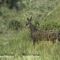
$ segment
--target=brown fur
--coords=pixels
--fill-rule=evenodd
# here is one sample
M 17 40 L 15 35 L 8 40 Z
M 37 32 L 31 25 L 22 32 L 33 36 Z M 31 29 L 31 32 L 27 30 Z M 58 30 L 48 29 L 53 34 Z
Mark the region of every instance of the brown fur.
M 58 41 L 58 39 L 60 35 L 59 36 L 58 31 L 52 30 L 39 30 L 36 28 L 37 27 L 33 25 L 31 21 L 32 21 L 32 16 L 29 20 L 29 18 L 27 18 L 28 22 L 27 25 L 29 25 L 29 28 L 31 33 L 31 37 L 33 41 L 33 45 L 35 45 L 35 41 L 36 43 L 39 39 L 39 41 L 43 40 L 52 41 L 54 43 L 57 39 Z

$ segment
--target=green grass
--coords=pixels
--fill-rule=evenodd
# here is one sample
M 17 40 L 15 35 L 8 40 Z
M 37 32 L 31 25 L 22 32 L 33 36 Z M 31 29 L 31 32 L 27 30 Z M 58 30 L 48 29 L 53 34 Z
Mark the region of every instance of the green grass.
M 41 5 L 39 4 L 40 0 L 36 0 L 34 3 L 34 0 L 33 0 L 32 4 L 31 1 L 27 7 L 27 5 L 26 3 L 26 8 L 24 8 L 23 10 L 16 12 L 14 9 L 12 10 L 7 9 L 9 8 L 3 7 L 0 9 L 1 14 L 0 12 L 0 31 L 4 32 L 2 33 L 0 33 L 0 56 L 3 56 L 1 57 L 0 58 L 0 60 L 60 60 L 60 42 L 56 42 L 54 45 L 52 42 L 48 41 L 39 41 L 41 42 L 37 43 L 36 42 L 35 49 L 32 42 L 32 39 L 30 37 L 30 32 L 27 26 L 26 27 L 27 17 L 33 16 L 31 17 L 33 17 L 33 21 L 31 22 L 35 23 L 33 22 L 38 21 L 40 24 L 39 29 L 46 29 L 51 30 L 55 29 L 60 30 L 60 7 L 58 7 L 58 8 L 54 10 L 55 6 L 56 7 L 59 5 L 60 1 L 58 0 L 58 4 L 57 5 L 52 3 L 48 1 L 49 2 L 46 6 L 47 1 L 46 3 L 46 0 L 44 2 L 41 0 L 42 4 L 41 2 Z M 8 25 L 11 20 L 18 20 L 23 26 L 21 27 L 23 28 L 18 31 L 10 30 L 8 29 Z M 51 5 L 48 5 L 51 3 L 52 4 L 54 8 L 53 7 L 50 11 L 50 8 L 48 11 L 47 7 Z M 36 54 L 38 55 L 39 53 L 39 56 L 34 56 L 31 54 Z M 11 57 L 3 57 L 5 56 L 13 56 Z M 52 10 L 53 12 L 50 14 L 49 14 Z M 23 54 L 27 56 L 22 56 Z M 41 14 L 41 18 L 40 16 Z M 50 15 L 47 15 L 48 14 Z

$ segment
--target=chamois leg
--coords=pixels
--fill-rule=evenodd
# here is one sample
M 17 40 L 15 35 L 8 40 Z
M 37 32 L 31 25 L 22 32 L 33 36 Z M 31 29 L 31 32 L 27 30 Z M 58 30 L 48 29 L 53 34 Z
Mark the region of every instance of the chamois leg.
M 35 46 L 36 41 L 37 40 L 33 39 L 33 45 Z
M 60 41 L 60 31 L 58 34 L 58 41 Z

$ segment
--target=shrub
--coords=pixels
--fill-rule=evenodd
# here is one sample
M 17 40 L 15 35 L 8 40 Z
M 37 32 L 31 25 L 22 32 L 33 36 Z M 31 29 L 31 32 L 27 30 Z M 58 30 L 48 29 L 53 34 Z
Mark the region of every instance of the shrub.
M 9 29 L 16 30 L 18 31 L 21 27 L 21 23 L 19 21 L 15 20 L 11 20 L 9 23 Z

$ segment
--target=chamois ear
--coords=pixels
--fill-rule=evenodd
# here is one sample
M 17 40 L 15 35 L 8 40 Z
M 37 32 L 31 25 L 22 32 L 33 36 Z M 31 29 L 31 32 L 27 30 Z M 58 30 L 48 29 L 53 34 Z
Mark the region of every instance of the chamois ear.
M 28 24 L 30 19 L 27 17 L 26 27 Z
M 29 18 L 27 18 L 27 21 L 32 21 L 32 16 Z
M 32 19 L 32 15 L 30 18 L 30 22 Z
M 26 19 L 29 21 L 29 18 Z

